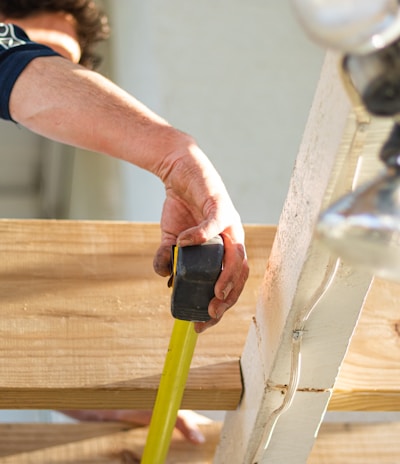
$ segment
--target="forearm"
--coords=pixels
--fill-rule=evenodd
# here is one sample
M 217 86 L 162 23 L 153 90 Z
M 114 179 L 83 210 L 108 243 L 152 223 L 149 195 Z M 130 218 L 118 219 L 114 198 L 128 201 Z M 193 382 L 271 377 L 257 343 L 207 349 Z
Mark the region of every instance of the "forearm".
M 14 120 L 35 132 L 61 142 L 103 153 L 128 161 L 152 172 L 162 178 L 179 153 L 184 153 L 193 142 L 190 137 L 173 128 L 164 120 L 121 89 L 102 76 L 71 63 L 67 60 L 57 57 L 34 59 L 26 68 L 15 83 L 10 100 L 10 111 Z
M 215 296 L 209 305 L 209 314 L 213 319 L 205 324 L 197 323 L 196 330 L 200 331 L 216 323 L 225 311 L 237 301 L 248 275 L 243 229 L 238 215 L 219 175 L 209 160 L 191 137 L 170 126 L 166 121 L 152 112 L 134 98 L 102 76 L 59 57 L 44 57 L 32 60 L 17 79 L 10 95 L 9 110 L 12 118 L 33 131 L 61 142 L 103 153 L 128 161 L 155 174 L 164 182 L 166 194 L 161 221 L 162 234 L 160 247 L 155 256 L 154 267 L 160 275 L 169 275 L 171 246 L 177 243 L 182 246 L 202 243 L 218 234 L 222 235 L 225 247 L 224 268 L 215 287 Z

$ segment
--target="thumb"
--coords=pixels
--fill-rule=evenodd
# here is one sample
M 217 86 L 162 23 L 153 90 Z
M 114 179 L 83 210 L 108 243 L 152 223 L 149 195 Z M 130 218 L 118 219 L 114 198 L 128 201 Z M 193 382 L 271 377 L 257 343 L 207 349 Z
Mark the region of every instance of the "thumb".
M 180 233 L 177 239 L 177 244 L 180 246 L 187 246 L 201 244 L 209 240 L 219 234 L 222 230 L 221 226 L 217 220 L 213 219 L 209 220 L 206 220 L 202 222 L 197 226 L 188 229 Z
M 168 276 L 172 273 L 171 260 L 171 245 L 165 245 L 161 244 L 156 253 L 153 260 L 153 267 L 156 273 L 164 277 Z

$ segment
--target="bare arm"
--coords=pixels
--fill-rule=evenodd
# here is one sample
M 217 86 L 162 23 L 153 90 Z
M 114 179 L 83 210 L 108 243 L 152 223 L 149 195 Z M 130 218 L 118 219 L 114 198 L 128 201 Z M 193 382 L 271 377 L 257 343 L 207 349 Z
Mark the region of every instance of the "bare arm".
M 17 80 L 10 99 L 10 111 L 14 120 L 36 132 L 61 142 L 104 153 L 129 161 L 158 175 L 165 154 L 173 151 L 179 143 L 187 143 L 184 136 L 174 129 L 165 121 L 110 81 L 99 74 L 59 57 L 44 57 L 33 60 Z
M 42 57 L 34 60 L 28 65 L 16 82 L 10 98 L 10 112 L 14 120 L 34 131 L 55 140 L 110 155 L 128 161 L 157 175 L 165 183 L 166 197 L 161 221 L 162 242 L 154 261 L 155 270 L 162 275 L 169 275 L 170 246 L 178 242 L 182 246 L 201 243 L 218 234 L 223 236 L 225 247 L 224 267 L 215 289 L 216 298 L 212 300 L 209 309 L 212 320 L 205 324 L 196 324 L 198 332 L 216 323 L 225 311 L 236 302 L 244 286 L 248 273 L 244 244 L 244 235 L 239 216 L 232 203 L 220 177 L 210 162 L 191 137 L 174 128 L 131 96 L 102 76 L 59 57 Z

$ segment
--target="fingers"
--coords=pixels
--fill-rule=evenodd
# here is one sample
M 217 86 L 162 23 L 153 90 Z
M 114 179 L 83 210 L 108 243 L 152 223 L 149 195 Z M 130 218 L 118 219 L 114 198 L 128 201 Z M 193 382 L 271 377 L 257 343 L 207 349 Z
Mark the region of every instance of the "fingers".
M 249 274 L 249 269 L 243 245 L 236 245 L 225 247 L 224 268 L 216 284 L 215 289 L 216 297 L 212 299 L 209 305 L 208 311 L 211 318 L 209 321 L 201 323 L 195 323 L 195 329 L 197 333 L 201 333 L 218 323 L 221 319 L 224 313 L 236 303 L 243 289 Z
M 151 423 L 152 410 L 60 410 L 60 412 L 75 419 L 89 421 L 116 421 L 128 423 L 134 426 L 145 426 Z M 211 420 L 190 410 L 180 410 L 178 413 L 175 428 L 180 431 L 185 438 L 192 443 L 197 444 L 201 444 L 205 442 L 205 438 L 199 428 L 198 424 L 209 423 Z
M 242 244 L 234 243 L 228 238 L 223 235 L 225 248 L 224 261 L 223 269 L 215 286 L 215 298 L 210 302 L 209 309 L 209 315 L 213 318 L 219 320 L 225 312 L 236 303 L 243 289 L 249 274 L 249 269 L 244 246 Z
M 153 267 L 156 273 L 164 277 L 170 276 L 171 272 L 171 249 L 172 245 L 166 245 L 162 244 L 157 251 L 154 258 L 153 263 Z
M 208 322 L 199 322 L 195 323 L 194 328 L 197 333 L 201 333 L 213 326 L 217 324 L 221 319 L 224 313 L 236 303 L 242 291 L 248 276 L 248 270 L 247 265 L 243 270 L 240 278 L 237 283 L 230 292 L 227 298 L 223 300 L 221 300 L 215 297 L 211 300 L 208 311 L 211 318 Z
M 237 300 L 244 286 L 249 274 L 249 269 L 244 244 L 233 241 L 229 235 L 223 233 L 222 235 L 224 243 L 224 256 L 223 269 L 215 286 L 215 296 L 221 303 L 221 308 L 223 302 L 231 307 Z M 223 314 L 219 314 L 214 302 L 211 309 L 217 310 L 213 315 L 210 311 L 210 316 L 215 317 L 221 316 Z
M 207 220 L 195 227 L 192 227 L 182 232 L 177 238 L 177 244 L 180 246 L 189 246 L 194 245 L 201 244 L 220 234 L 221 232 L 221 228 L 218 222 L 214 220 Z
M 211 318 L 209 321 L 205 322 L 196 322 L 194 323 L 194 327 L 195 331 L 199 334 L 204 332 L 206 330 L 216 325 L 220 320 L 220 319 Z
M 210 420 L 201 416 L 193 411 L 186 410 L 182 411 L 183 410 L 179 411 L 176 423 L 176 429 L 180 431 L 185 438 L 189 441 L 194 444 L 202 444 L 205 442 L 205 438 L 198 425 L 200 423 L 210 422 Z
M 162 242 L 155 255 L 153 262 L 153 266 L 156 273 L 164 277 L 171 275 L 171 252 L 172 246 L 176 244 L 180 246 L 189 246 L 203 243 L 219 234 L 220 231 L 218 225 L 215 221 L 206 221 L 199 226 L 198 226 L 187 229 L 177 237 L 171 234 L 167 234 L 163 237 Z
M 242 228 L 237 228 L 233 233 L 231 228 L 221 233 L 224 243 L 224 258 L 223 269 L 215 286 L 215 297 L 211 300 L 208 310 L 209 314 L 212 319 L 208 322 L 195 324 L 195 330 L 200 333 L 218 323 L 224 313 L 236 303 L 244 287 L 249 275 L 249 270 L 244 243 L 244 236 Z M 178 242 L 182 246 L 203 242 L 217 235 L 216 230 L 218 230 L 216 221 L 209 221 L 207 227 L 199 226 L 188 229 L 178 237 Z M 158 250 L 154 259 L 154 268 L 159 275 L 166 276 L 171 275 L 171 246 L 168 242 L 172 241 L 172 237 L 168 237 L 167 244 L 163 243 Z

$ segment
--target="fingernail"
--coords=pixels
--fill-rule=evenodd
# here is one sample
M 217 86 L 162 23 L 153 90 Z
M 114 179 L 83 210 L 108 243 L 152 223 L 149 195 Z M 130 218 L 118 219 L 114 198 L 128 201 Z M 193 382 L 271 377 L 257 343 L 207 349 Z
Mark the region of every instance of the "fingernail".
M 222 292 L 223 294 L 223 299 L 226 300 L 226 299 L 230 293 L 233 288 L 233 283 L 231 282 L 230 281 Z
M 182 247 L 186 246 L 190 246 L 193 245 L 193 239 L 189 238 L 183 238 L 185 239 L 180 239 L 177 243 L 177 245 Z
M 225 304 L 227 303 L 223 303 L 219 305 L 215 311 L 215 317 L 216 319 L 220 319 L 223 315 L 226 310 L 228 309 L 229 305 Z
M 206 440 L 204 435 L 202 434 L 200 430 L 192 430 L 190 433 L 190 438 L 194 443 L 201 444 L 205 443 Z
M 206 328 L 202 325 L 195 324 L 194 328 L 196 333 L 199 334 L 200 334 L 206 330 Z

